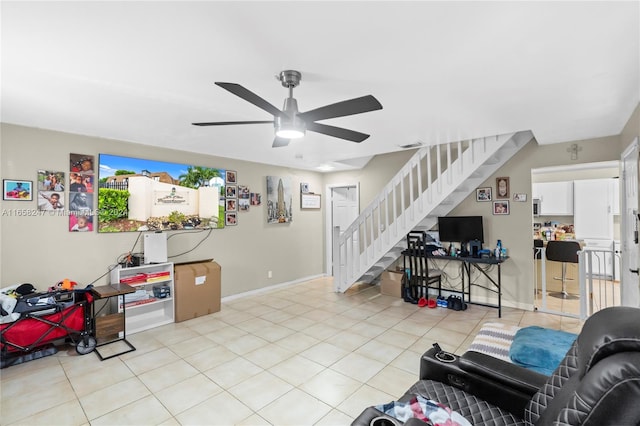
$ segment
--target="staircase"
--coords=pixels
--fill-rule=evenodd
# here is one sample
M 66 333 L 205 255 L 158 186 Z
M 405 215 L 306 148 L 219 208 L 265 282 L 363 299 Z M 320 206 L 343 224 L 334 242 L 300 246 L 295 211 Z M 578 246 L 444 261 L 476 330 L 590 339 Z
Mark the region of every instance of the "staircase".
M 334 291 L 344 292 L 357 282 L 371 283 L 398 258 L 406 246 L 405 236 L 411 229 L 428 230 L 437 224 L 437 217 L 446 215 L 534 137 L 530 130 L 514 133 L 424 147 L 416 152 L 412 157 L 350 226 L 342 233 L 338 227 L 333 228 L 333 245 L 332 249 L 333 263 Z

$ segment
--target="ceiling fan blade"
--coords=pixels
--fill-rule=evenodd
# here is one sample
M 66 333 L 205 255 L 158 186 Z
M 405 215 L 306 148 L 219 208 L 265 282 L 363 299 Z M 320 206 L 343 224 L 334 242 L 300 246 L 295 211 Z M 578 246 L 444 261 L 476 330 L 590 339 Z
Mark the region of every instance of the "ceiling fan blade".
M 208 122 L 192 123 L 193 125 L 200 126 L 209 126 L 230 125 L 234 125 L 253 124 L 257 124 L 268 123 L 272 124 L 275 122 L 272 120 L 270 121 L 238 121 L 216 122 Z
M 215 84 L 243 99 L 268 112 L 274 116 L 283 116 L 284 113 L 264 99 L 240 85 L 235 83 L 215 82 Z
M 272 147 L 274 148 L 287 146 L 289 144 L 290 140 L 291 139 L 287 139 L 281 138 L 276 136 L 273 143 Z
M 312 122 L 307 124 L 307 130 L 313 131 L 319 133 L 359 143 L 367 139 L 370 135 L 347 129 L 323 124 L 317 123 Z
M 382 106 L 376 98 L 371 95 L 361 97 L 336 103 L 298 114 L 297 116 L 302 118 L 307 123 L 314 121 L 346 116 L 382 109 Z

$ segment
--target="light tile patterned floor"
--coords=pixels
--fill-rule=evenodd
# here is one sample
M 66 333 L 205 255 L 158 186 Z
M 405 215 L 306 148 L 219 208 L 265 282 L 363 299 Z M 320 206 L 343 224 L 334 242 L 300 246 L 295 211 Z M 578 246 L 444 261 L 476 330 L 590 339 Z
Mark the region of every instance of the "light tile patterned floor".
M 301 284 L 234 299 L 224 303 L 221 312 L 184 322 L 169 325 L 128 336 L 138 350 L 101 362 L 94 353 L 79 357 L 74 349 L 64 347 L 55 355 L 0 370 L 0 425 L 348 425 L 367 406 L 395 400 L 418 379 L 419 357 L 436 341 L 446 350 L 462 354 L 483 322 L 497 321 L 497 310 L 473 305 L 467 311 L 421 308 L 379 293 L 379 287 L 364 285 L 342 294 L 334 293 L 331 278 L 321 278 Z M 503 322 L 522 325 L 539 325 L 578 333 L 583 323 L 574 319 L 542 313 L 503 308 Z
M 596 312 L 607 307 L 621 305 L 620 282 L 616 281 L 594 278 L 590 284 L 587 280 L 587 289 L 591 286 L 591 290 L 586 290 L 589 295 L 587 299 L 587 314 Z M 570 298 L 564 298 L 558 295 L 558 293 L 548 292 L 546 299 L 546 310 L 543 302 L 541 288 L 536 291 L 534 299 L 534 304 L 542 311 L 572 315 L 576 317 L 580 317 L 580 291 L 576 287 L 576 292 L 571 294 Z

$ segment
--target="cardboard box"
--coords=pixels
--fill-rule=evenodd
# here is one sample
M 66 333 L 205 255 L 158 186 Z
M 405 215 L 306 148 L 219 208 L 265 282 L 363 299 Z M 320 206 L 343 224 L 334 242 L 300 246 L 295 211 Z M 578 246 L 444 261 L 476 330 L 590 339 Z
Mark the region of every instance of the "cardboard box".
M 202 261 L 177 264 L 174 265 L 174 274 L 175 322 L 180 322 L 216 312 L 220 311 L 221 307 L 221 266 L 214 261 Z
M 401 272 L 393 270 L 388 270 L 381 273 L 380 284 L 380 290 L 381 294 L 387 295 L 395 297 L 402 297 L 401 292 L 401 282 L 403 274 Z

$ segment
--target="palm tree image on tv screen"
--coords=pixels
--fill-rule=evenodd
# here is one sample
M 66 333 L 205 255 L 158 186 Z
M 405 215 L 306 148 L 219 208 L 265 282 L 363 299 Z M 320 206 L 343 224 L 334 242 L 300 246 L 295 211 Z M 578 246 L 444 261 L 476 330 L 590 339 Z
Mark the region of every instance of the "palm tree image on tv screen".
M 215 168 L 126 157 L 104 154 L 99 154 L 99 178 L 97 215 L 99 232 L 131 232 L 223 228 L 225 224 L 225 194 L 226 170 Z

